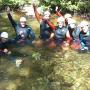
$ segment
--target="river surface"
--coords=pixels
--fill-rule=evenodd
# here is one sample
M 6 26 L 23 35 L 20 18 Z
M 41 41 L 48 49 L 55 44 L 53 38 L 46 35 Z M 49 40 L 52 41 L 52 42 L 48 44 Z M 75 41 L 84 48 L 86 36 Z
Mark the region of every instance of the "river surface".
M 23 47 L 13 47 L 12 45 L 12 51 L 11 55 L 7 56 L 0 56 L 0 90 L 90 90 L 90 53 L 79 53 L 73 50 L 63 51 L 59 48 L 55 48 L 53 49 L 45 47 L 35 47 L 27 45 Z M 0 32 L 3 31 L 7 31 L 9 34 L 9 38 L 13 38 L 15 37 L 15 33 L 7 17 L 6 13 L 4 13 L 0 15 Z M 36 34 L 36 38 L 38 39 L 39 33 L 39 23 L 34 19 L 28 19 L 28 24 L 31 25 L 31 26 Z M 24 60 L 23 64 L 19 67 L 16 67 L 16 65 L 15 60 L 19 58 Z M 13 18 L 17 21 L 22 14 L 18 13 L 13 13 Z M 80 21 L 82 19 L 79 17 L 74 17 Z

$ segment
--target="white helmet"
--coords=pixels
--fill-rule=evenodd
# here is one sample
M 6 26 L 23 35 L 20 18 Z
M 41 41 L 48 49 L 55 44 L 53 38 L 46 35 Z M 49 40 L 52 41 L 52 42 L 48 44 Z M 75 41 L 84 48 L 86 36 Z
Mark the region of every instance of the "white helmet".
M 50 16 L 50 12 L 49 11 L 45 11 L 44 14 L 45 15 L 46 15 Z
M 72 15 L 67 13 L 67 14 L 64 15 L 64 17 L 65 19 L 73 17 L 72 16 Z
M 88 26 L 88 22 L 86 21 L 82 21 L 79 26 L 82 27 Z
M 2 32 L 0 36 L 2 37 L 0 38 L 8 38 L 8 33 L 6 32 Z
M 25 17 L 21 17 L 20 20 L 21 23 L 22 21 L 25 22 L 27 21 Z
M 64 16 L 63 18 L 62 16 L 58 18 L 57 21 L 58 22 L 65 22 Z
M 71 18 L 69 18 L 68 21 L 68 26 L 73 29 L 74 28 L 76 27 L 76 20 L 75 20 Z
M 71 18 L 68 20 L 68 24 L 76 24 L 76 20 L 75 20 Z

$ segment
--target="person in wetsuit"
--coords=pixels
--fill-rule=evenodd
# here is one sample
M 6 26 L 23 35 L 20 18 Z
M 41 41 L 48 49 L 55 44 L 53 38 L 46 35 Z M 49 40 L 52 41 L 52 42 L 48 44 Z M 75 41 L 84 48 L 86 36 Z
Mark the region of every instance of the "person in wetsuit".
M 16 33 L 16 35 L 15 42 L 18 43 L 24 42 L 22 43 L 32 44 L 32 42 L 35 38 L 35 34 L 32 29 L 31 27 L 26 24 L 27 21 L 25 17 L 20 17 L 20 19 L 18 23 L 16 22 L 15 21 L 12 17 L 10 13 L 10 10 L 7 10 L 7 12 L 8 18 L 10 22 L 12 25 L 12 26 L 14 29 Z

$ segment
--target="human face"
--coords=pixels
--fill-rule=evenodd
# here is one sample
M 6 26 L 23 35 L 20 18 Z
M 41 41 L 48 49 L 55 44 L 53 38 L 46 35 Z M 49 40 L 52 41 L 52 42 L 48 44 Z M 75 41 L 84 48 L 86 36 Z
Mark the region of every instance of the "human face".
M 88 24 L 87 26 L 81 27 L 82 31 L 85 33 L 87 33 L 88 29 Z
M 7 38 L 3 38 L 2 36 L 1 40 L 4 44 L 8 39 Z
M 64 25 L 64 22 L 58 22 L 59 29 L 60 27 L 61 29 Z
M 46 14 L 46 16 L 45 14 L 43 18 L 47 20 L 50 18 L 50 15 Z
M 26 21 L 20 21 L 20 23 L 21 27 L 25 27 L 26 25 Z

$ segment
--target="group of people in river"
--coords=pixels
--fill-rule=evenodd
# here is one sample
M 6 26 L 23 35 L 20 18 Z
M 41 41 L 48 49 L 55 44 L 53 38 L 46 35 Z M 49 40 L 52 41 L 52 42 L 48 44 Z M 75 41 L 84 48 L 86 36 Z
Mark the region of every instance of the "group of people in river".
M 77 26 L 77 22 L 70 13 L 65 13 L 67 14 L 63 15 L 58 11 L 58 8 L 56 8 L 56 12 L 55 14 L 57 15 L 57 19 L 56 21 L 57 25 L 56 26 L 50 21 L 50 17 L 51 15 L 49 10 L 44 11 L 44 13 L 42 14 L 38 13 L 37 9 L 35 4 L 33 4 L 33 8 L 35 13 L 35 16 L 38 21 L 40 25 L 40 31 L 37 32 L 41 33 L 39 35 L 39 39 L 41 42 L 39 44 L 41 43 L 43 44 L 47 43 L 46 45 L 51 48 L 51 47 L 55 48 L 56 47 L 61 47 L 63 49 L 69 50 L 67 49 L 70 48 L 76 50 L 85 51 L 89 51 L 90 49 L 90 32 L 89 23 L 85 20 L 81 21 Z M 31 27 L 27 25 L 27 21 L 26 17 L 21 17 L 18 23 L 14 20 L 10 12 L 10 9 L 7 9 L 7 15 L 10 22 L 15 31 L 16 35 L 17 36 L 13 39 L 9 39 L 9 35 L 8 32 L 4 31 L 5 32 L 0 32 L 0 55 L 10 54 L 12 52 L 7 48 L 11 45 L 21 45 L 26 44 L 31 45 L 35 46 L 34 45 L 38 44 L 37 42 L 35 37 L 35 33 L 32 28 L 33 27 Z

